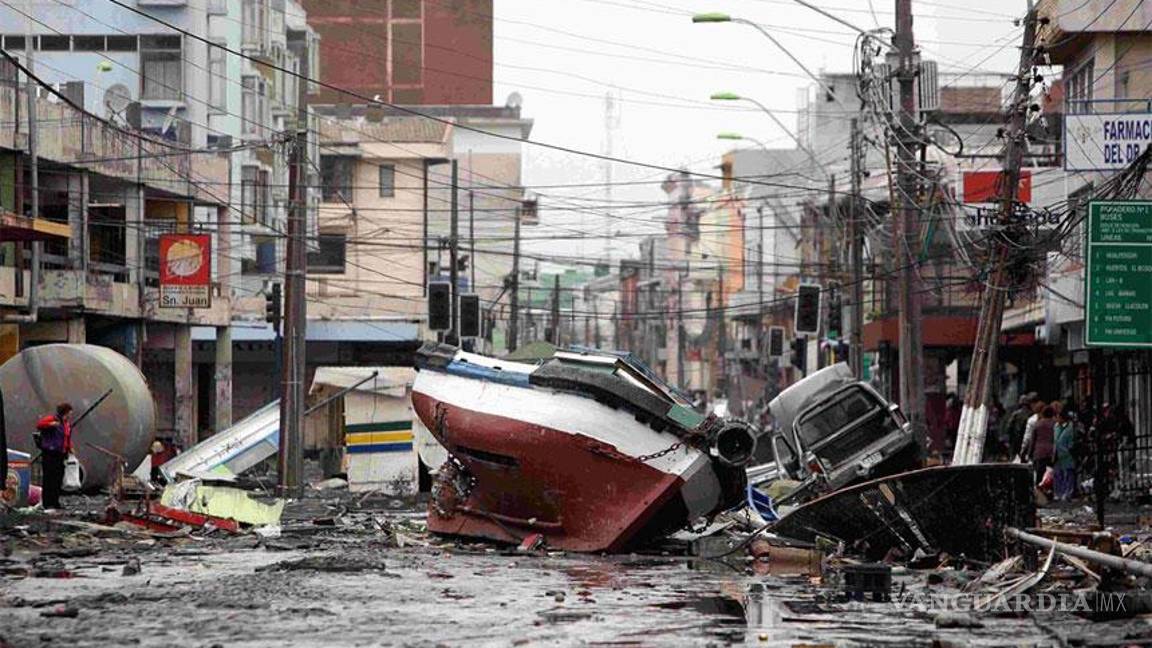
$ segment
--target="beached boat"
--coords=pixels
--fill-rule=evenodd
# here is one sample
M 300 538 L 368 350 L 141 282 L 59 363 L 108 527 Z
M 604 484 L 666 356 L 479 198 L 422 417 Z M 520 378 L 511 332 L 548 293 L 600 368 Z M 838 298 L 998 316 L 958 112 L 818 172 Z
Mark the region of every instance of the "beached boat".
M 688 402 L 639 363 L 626 356 L 595 352 L 561 352 L 539 365 L 510 362 L 465 352 L 449 346 L 430 344 L 419 350 L 412 399 L 415 413 L 451 455 L 438 474 L 427 520 L 433 532 L 518 543 L 538 533 L 550 547 L 575 551 L 618 551 L 651 541 L 741 503 L 745 496 L 744 466 L 752 457 L 756 436 L 746 424 L 698 414 Z

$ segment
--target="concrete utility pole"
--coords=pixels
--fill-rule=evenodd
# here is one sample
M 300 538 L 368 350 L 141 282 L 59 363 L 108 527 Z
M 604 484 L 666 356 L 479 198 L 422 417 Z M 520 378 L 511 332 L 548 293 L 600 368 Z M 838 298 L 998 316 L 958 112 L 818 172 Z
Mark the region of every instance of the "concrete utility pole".
M 422 296 L 427 298 L 428 294 L 429 271 L 429 256 L 428 252 L 429 230 L 429 172 L 430 162 L 427 158 L 422 161 L 422 223 L 423 227 L 422 250 L 422 261 L 423 265 L 422 274 Z
M 1007 283 L 1007 265 L 1011 251 L 1002 236 L 997 238 L 990 262 L 991 270 L 981 300 L 981 307 L 964 405 L 961 416 L 953 464 L 960 466 L 982 462 L 988 415 L 987 403 L 995 376 L 998 344 L 1005 306 Z M 998 225 L 1002 228 L 1012 227 L 1012 216 L 1020 179 L 1020 169 L 1026 146 L 1024 140 L 1031 85 L 1037 19 L 1034 7 L 1030 0 L 1024 26 L 1023 40 L 1013 100 L 1008 109 L 1008 126 L 1005 135 L 1003 169 L 999 182 L 1001 211 Z
M 859 125 L 857 118 L 852 118 L 850 123 L 851 135 L 850 145 L 851 195 L 847 227 L 847 234 L 850 251 L 851 310 L 851 324 L 849 365 L 859 378 L 863 379 L 863 352 L 862 339 L 864 294 L 863 285 L 863 238 L 860 226 L 860 203 L 862 169 L 861 148 Z
M 728 364 L 726 356 L 727 346 L 727 330 L 725 318 L 725 308 L 726 302 L 724 292 L 724 267 L 721 263 L 717 266 L 718 280 L 718 287 L 716 300 L 718 319 L 717 344 L 717 360 L 720 370 L 720 379 L 717 386 L 724 398 L 728 398 Z
M 459 345 L 459 308 L 458 299 L 459 295 L 458 284 L 459 279 L 458 256 L 459 240 L 458 185 L 458 161 L 454 158 L 451 162 L 451 188 L 449 245 L 450 281 L 450 301 L 451 327 L 445 338 L 445 342 L 450 345 Z
M 560 346 L 561 342 L 560 328 L 561 324 L 560 317 L 560 274 L 554 275 L 554 281 L 551 310 L 551 343 L 556 346 Z
M 757 362 L 756 366 L 758 377 L 766 374 L 767 366 L 766 343 L 764 327 L 765 309 L 765 295 L 764 291 L 765 275 L 765 261 L 764 238 L 765 234 L 764 217 L 764 204 L 757 206 L 757 270 L 756 274 L 757 280 L 757 311 L 755 332 L 756 336 Z
M 476 268 L 475 225 L 474 202 L 474 192 L 470 189 L 468 193 L 469 205 L 469 258 L 470 280 L 469 292 L 473 293 L 477 293 L 476 280 Z
M 304 385 L 306 368 L 306 301 L 305 280 L 307 264 L 306 226 L 307 196 L 303 178 L 307 141 L 306 121 L 302 119 L 292 140 L 289 164 L 289 187 L 290 201 L 288 214 L 284 290 L 284 342 L 282 346 L 282 382 L 280 408 L 281 431 L 278 461 L 280 490 L 283 496 L 298 496 L 302 493 L 304 415 L 305 397 Z
M 507 351 L 516 351 L 518 344 L 519 322 L 519 290 L 522 205 L 517 205 L 514 214 L 514 243 L 512 268 L 510 304 L 510 318 L 508 328 Z
M 900 130 L 892 135 L 898 156 L 898 205 L 894 207 L 894 258 L 898 268 L 900 405 L 910 421 L 922 455 L 926 452 L 928 443 L 925 423 L 921 297 L 917 263 L 919 240 L 917 161 L 916 150 L 920 144 L 918 135 L 920 128 L 916 108 L 915 85 L 917 62 L 915 54 L 911 0 L 895 0 L 896 26 L 893 43 L 897 59 L 896 71 L 899 88 L 899 109 Z
M 677 363 L 678 377 L 676 386 L 686 390 L 688 383 L 686 373 L 686 363 L 685 352 L 686 348 L 685 331 L 683 320 L 684 310 L 683 285 L 689 275 L 687 261 L 684 269 L 678 271 L 676 286 L 676 297 Z

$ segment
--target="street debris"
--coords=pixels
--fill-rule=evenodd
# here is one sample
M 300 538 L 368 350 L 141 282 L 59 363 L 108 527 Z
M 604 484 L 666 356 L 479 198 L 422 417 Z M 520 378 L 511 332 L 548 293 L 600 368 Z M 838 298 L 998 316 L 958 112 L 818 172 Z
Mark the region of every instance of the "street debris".
M 249 493 L 232 487 L 211 485 L 197 479 L 176 482 L 166 487 L 160 501 L 163 506 L 201 514 L 212 518 L 232 520 L 241 523 L 254 526 L 278 525 L 285 505 L 284 500 L 278 499 L 269 504 L 254 500 Z

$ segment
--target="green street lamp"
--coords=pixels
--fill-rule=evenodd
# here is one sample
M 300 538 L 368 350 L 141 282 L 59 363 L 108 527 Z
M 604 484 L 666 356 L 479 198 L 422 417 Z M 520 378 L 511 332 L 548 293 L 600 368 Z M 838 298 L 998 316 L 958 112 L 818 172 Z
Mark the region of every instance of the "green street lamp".
M 693 15 L 692 20 L 693 23 L 710 23 L 731 22 L 732 18 L 727 14 L 716 12 L 710 12 L 706 13 L 701 13 Z
M 715 92 L 709 97 L 713 100 L 718 101 L 744 101 L 753 104 L 766 114 L 794 141 L 798 148 L 806 153 L 817 169 L 825 170 L 824 164 L 820 162 L 810 148 L 804 145 L 794 133 L 776 116 L 774 112 L 758 101 L 752 98 L 743 96 L 732 92 Z
M 754 143 L 766 151 L 769 150 L 766 144 L 760 140 L 733 132 L 722 132 L 717 134 L 716 138 L 720 140 L 741 141 L 746 141 Z
M 707 13 L 699 13 L 692 16 L 692 23 L 737 23 L 749 26 L 757 30 L 790 58 L 806 75 L 814 80 L 823 90 L 835 97 L 835 93 L 814 73 L 786 48 L 770 33 L 758 23 L 719 12 L 711 12 Z M 837 103 L 843 104 L 837 96 L 836 98 Z

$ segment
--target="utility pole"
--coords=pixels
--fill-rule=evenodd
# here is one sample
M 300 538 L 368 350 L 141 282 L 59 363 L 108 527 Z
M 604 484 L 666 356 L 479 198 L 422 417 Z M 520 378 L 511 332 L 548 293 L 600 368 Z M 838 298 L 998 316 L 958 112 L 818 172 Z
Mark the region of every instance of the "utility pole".
M 550 342 L 558 347 L 561 343 L 560 328 L 561 324 L 560 319 L 560 274 L 554 275 L 554 281 L 551 311 L 551 325 L 552 333 Z
M 304 387 L 306 348 L 306 303 L 305 280 L 307 259 L 306 254 L 306 184 L 303 180 L 307 135 L 305 120 L 297 124 L 291 147 L 289 166 L 289 186 L 290 202 L 288 214 L 284 287 L 284 336 L 282 348 L 282 379 L 280 410 L 280 440 L 278 462 L 280 491 L 283 496 L 298 496 L 302 491 L 304 409 L 305 392 Z
M 429 270 L 429 256 L 428 251 L 429 229 L 429 172 L 430 162 L 427 158 L 422 161 L 422 222 L 423 227 L 422 242 L 422 261 L 423 265 L 422 276 L 422 296 L 427 298 L 428 294 Z
M 451 187 L 452 193 L 450 205 L 451 216 L 450 221 L 449 247 L 450 279 L 450 299 L 451 327 L 445 340 L 448 345 L 459 345 L 459 330 L 458 283 L 459 279 L 458 256 L 459 241 L 458 186 L 458 161 L 454 158 L 451 162 Z
M 34 221 L 40 217 L 38 138 L 37 95 L 38 86 L 34 78 L 35 72 L 35 37 L 33 33 L 33 15 L 32 1 L 27 2 L 25 46 L 27 77 L 27 95 L 28 143 L 30 172 L 29 195 L 30 210 L 29 217 Z M 27 290 L 29 309 L 29 317 L 37 317 L 38 311 L 40 268 L 42 261 L 41 257 L 43 245 L 43 241 L 32 241 L 31 246 L 31 262 L 30 283 Z M 22 280 L 22 266 L 18 266 L 19 270 L 17 274 Z M 16 248 L 22 247 L 17 243 Z
M 520 256 L 522 205 L 517 205 L 514 214 L 514 240 L 510 303 L 510 318 L 508 329 L 507 350 L 511 352 L 516 350 L 518 345 L 519 321 L 519 300 Z
M 767 362 L 764 326 L 765 311 L 764 288 L 765 279 L 764 220 L 764 205 L 760 204 L 757 208 L 758 219 L 757 224 L 757 297 L 758 303 L 755 329 L 757 357 L 756 367 L 758 377 L 766 375 Z
M 718 288 L 716 301 L 718 318 L 717 345 L 717 359 L 721 377 L 717 386 L 726 399 L 727 398 L 728 386 L 728 365 L 726 357 L 727 345 L 727 331 L 725 319 L 724 272 L 724 266 L 720 263 L 717 267 L 718 277 Z
M 915 177 L 918 164 L 915 150 L 919 145 L 919 121 L 916 112 L 915 84 L 917 61 L 915 54 L 911 0 L 896 0 L 896 30 L 892 40 L 897 60 L 896 70 L 899 88 L 899 112 L 900 130 L 892 134 L 898 155 L 898 204 L 894 210 L 894 256 L 898 269 L 900 405 L 910 422 L 922 456 L 926 453 L 928 443 L 925 423 L 921 297 L 917 265 L 918 255 L 918 184 Z
M 991 268 L 981 299 L 981 307 L 964 405 L 961 416 L 953 464 L 964 465 L 981 463 L 987 428 L 988 411 L 987 404 L 995 375 L 997 352 L 1008 284 L 1007 267 L 1011 251 L 1003 237 L 997 237 L 990 262 Z M 1015 90 L 1012 103 L 1008 106 L 1008 122 L 1003 149 L 1003 168 L 1000 180 L 1000 211 L 999 228 L 1012 228 L 1012 214 L 1016 200 L 1025 145 L 1024 140 L 1031 85 L 1037 19 L 1033 3 L 1029 0 Z
M 470 189 L 468 193 L 469 203 L 469 257 L 470 279 L 470 292 L 477 293 L 476 280 L 476 258 L 475 235 L 474 200 L 474 192 Z
M 601 343 L 600 318 L 598 310 L 598 294 L 594 291 L 592 291 L 591 303 L 593 316 L 593 342 L 594 348 L 599 349 L 601 348 Z
M 682 286 L 688 275 L 687 267 L 683 270 L 678 272 L 676 287 L 676 300 L 677 356 L 678 380 L 677 387 L 684 388 L 688 385 L 685 373 L 685 331 L 683 323 L 684 304 Z
M 850 123 L 851 135 L 850 145 L 851 187 L 851 195 L 847 228 L 850 249 L 851 295 L 851 324 L 849 364 L 859 379 L 863 379 L 863 352 L 862 339 L 864 294 L 863 285 L 863 239 L 860 227 L 860 209 L 859 205 L 861 190 L 862 164 L 859 126 L 857 118 L 852 118 Z

